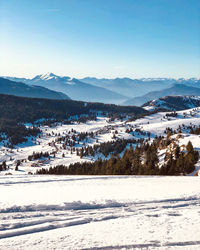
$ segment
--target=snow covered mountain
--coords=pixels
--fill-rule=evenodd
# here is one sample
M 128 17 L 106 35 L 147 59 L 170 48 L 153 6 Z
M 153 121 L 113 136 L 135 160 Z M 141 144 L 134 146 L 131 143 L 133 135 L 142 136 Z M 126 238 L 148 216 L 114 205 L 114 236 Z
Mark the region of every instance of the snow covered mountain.
M 189 86 L 182 84 L 176 84 L 171 87 L 163 90 L 150 92 L 145 95 L 138 97 L 132 98 L 124 102 L 123 105 L 134 105 L 138 106 L 142 105 L 147 102 L 166 96 L 183 95 L 181 96 L 188 95 L 195 95 L 200 96 L 200 88 L 196 87 Z
M 124 101 L 128 98 L 127 97 L 120 94 L 104 88 L 85 83 L 75 78 L 72 78 L 65 76 L 64 77 L 58 76 L 52 73 L 48 73 L 46 74 L 38 75 L 32 79 L 25 79 L 22 81 L 30 85 L 35 85 L 45 87 L 55 91 L 59 91 L 65 94 L 69 95 L 70 98 L 76 100 L 94 102 L 114 103 L 118 104 Z
M 3 78 L 0 77 L 0 94 L 5 94 L 18 96 L 25 97 L 39 98 L 58 99 L 70 99 L 68 96 L 63 93 L 58 92 L 48 89 L 44 87 L 38 86 L 31 86 L 21 82 L 17 82 L 13 81 Z
M 151 111 L 160 109 L 171 110 L 175 110 L 177 111 L 182 110 L 199 107 L 200 105 L 200 96 L 167 96 L 154 100 L 153 100 L 143 105 L 143 107 L 147 110 Z

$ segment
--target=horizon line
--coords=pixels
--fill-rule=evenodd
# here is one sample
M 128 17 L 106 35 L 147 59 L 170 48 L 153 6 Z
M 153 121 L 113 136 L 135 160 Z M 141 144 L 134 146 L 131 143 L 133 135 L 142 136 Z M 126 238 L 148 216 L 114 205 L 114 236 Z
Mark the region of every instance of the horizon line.
M 171 77 L 167 76 L 163 77 L 150 77 L 152 76 L 146 77 L 131 77 L 127 76 L 119 77 L 99 77 L 92 75 L 87 75 L 83 77 L 71 77 L 67 74 L 55 74 L 51 72 L 47 72 L 47 73 L 40 74 L 36 74 L 32 77 L 21 76 L 13 75 L 1 75 L 0 77 L 6 78 L 7 77 L 19 78 L 32 79 L 36 77 L 37 76 L 44 76 L 49 74 L 53 74 L 54 76 L 61 77 L 68 77 L 72 79 L 79 79 L 90 78 L 94 78 L 99 80 L 104 79 L 112 80 L 119 79 L 124 79 L 139 80 L 143 80 L 147 79 L 154 80 L 152 79 L 159 80 L 165 79 L 178 80 L 188 80 L 193 79 L 200 80 L 200 76 L 198 77 L 194 76 L 186 77 Z

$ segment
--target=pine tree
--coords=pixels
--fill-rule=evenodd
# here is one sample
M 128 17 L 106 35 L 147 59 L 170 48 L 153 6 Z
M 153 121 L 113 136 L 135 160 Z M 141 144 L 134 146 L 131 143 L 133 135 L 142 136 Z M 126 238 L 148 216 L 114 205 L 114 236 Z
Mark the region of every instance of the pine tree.
M 178 144 L 175 149 L 174 155 L 175 153 L 175 159 L 178 159 L 180 155 L 180 148 Z
M 3 161 L 2 165 L 2 169 L 5 170 L 6 170 L 6 161 Z
M 193 153 L 194 151 L 193 145 L 192 145 L 191 141 L 189 141 L 186 147 L 188 153 Z

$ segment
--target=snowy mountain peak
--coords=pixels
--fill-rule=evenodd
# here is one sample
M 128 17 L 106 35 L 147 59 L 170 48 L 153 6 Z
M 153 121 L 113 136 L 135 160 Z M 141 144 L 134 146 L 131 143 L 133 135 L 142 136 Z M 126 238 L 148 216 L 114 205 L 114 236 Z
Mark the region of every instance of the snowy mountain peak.
M 60 76 L 53 74 L 55 73 L 47 72 L 49 73 L 45 73 L 40 75 L 35 76 L 32 80 L 35 81 L 43 81 L 45 82 L 51 80 L 59 80 L 64 82 L 65 80 L 67 84 L 69 82 L 67 81 L 72 81 L 73 79 L 73 78 L 66 76 Z
M 38 81 L 42 80 L 43 81 L 47 81 L 52 79 L 56 79 L 60 77 L 52 73 L 48 72 L 49 73 L 43 73 L 45 74 L 36 75 L 33 79 L 32 77 L 31 81 Z
M 54 74 L 49 72 L 45 74 L 42 74 L 40 77 L 40 79 L 45 80 L 49 80 L 53 78 L 54 78 L 58 77 Z

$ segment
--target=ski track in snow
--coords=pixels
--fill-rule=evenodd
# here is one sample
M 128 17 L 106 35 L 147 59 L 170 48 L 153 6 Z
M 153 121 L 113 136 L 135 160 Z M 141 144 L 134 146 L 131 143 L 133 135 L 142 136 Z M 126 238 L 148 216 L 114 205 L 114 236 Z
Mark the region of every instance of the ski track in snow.
M 0 249 L 4 250 L 15 249 L 192 249 L 200 249 L 200 179 L 196 177 L 176 177 L 106 176 L 0 176 L 0 189 L 1 193 L 0 206 Z

